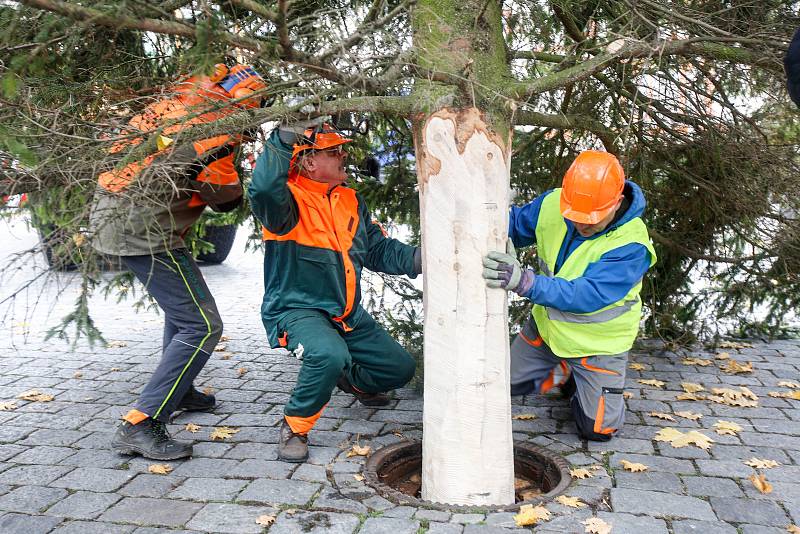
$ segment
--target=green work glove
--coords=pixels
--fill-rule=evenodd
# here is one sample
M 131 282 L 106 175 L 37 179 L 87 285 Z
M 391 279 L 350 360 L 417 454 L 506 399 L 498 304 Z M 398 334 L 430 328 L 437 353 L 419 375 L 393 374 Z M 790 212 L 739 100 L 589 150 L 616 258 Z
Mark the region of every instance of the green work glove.
M 516 252 L 510 237 L 507 241 L 506 253 L 491 251 L 483 258 L 483 276 L 488 287 L 495 288 L 502 288 L 516 293 L 521 296 L 526 296 L 533 286 L 535 281 L 535 273 L 529 269 L 523 269 L 516 257 Z

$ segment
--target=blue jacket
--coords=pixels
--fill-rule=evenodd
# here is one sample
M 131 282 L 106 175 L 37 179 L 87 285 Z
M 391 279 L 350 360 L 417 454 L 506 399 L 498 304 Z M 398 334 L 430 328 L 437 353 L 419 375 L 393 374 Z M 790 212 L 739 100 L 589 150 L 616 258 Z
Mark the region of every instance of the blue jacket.
M 797 106 L 800 106 L 800 28 L 795 33 L 786 54 L 784 58 L 784 63 L 787 79 L 787 88 L 790 96 Z
M 622 299 L 644 275 L 650 266 L 650 254 L 642 244 L 632 243 L 618 248 L 603 255 L 599 261 L 589 265 L 582 277 L 570 281 L 555 277 L 536 276 L 534 285 L 525 296 L 537 304 L 573 313 L 592 313 Z M 556 264 L 556 275 L 568 256 L 585 240 L 596 238 L 643 214 L 646 202 L 640 187 L 632 182 L 626 180 L 623 192 L 629 205 L 626 211 L 603 231 L 586 239 L 578 233 L 571 221 L 565 219 L 567 230 Z M 535 231 L 542 201 L 553 190 L 549 190 L 524 206 L 511 208 L 509 219 L 509 237 L 516 247 L 530 246 L 536 242 Z

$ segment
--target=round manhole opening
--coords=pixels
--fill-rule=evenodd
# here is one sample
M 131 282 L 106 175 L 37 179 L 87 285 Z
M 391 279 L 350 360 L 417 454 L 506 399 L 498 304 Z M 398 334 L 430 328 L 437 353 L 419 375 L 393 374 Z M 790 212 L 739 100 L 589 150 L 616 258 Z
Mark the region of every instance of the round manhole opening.
M 561 457 L 539 446 L 519 441 L 514 442 L 515 503 L 507 505 L 485 506 L 469 506 L 434 503 L 420 499 L 422 458 L 422 443 L 417 441 L 404 441 L 376 450 L 367 461 L 365 467 L 366 482 L 382 495 L 395 503 L 427 508 L 447 510 L 456 510 L 513 511 L 525 504 L 533 504 L 552 499 L 566 490 L 572 480 L 567 462 Z

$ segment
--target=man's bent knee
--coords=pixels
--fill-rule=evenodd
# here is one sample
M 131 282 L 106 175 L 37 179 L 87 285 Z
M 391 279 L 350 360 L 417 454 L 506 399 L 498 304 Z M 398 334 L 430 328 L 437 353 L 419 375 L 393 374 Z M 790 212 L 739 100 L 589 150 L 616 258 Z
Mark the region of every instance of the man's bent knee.
M 596 431 L 596 420 L 589 417 L 585 414 L 581 406 L 577 395 L 573 396 L 570 404 L 578 432 L 581 438 L 592 441 L 605 442 L 609 441 L 616 433 L 617 429 L 604 429 L 600 432 Z

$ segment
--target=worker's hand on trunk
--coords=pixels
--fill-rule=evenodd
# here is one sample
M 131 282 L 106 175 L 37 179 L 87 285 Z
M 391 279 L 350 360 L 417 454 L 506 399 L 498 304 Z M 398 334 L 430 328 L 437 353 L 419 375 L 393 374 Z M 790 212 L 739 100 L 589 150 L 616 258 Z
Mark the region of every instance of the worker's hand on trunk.
M 495 288 L 502 288 L 516 293 L 521 296 L 526 296 L 533 286 L 535 281 L 535 273 L 529 269 L 523 269 L 516 257 L 516 253 L 512 241 L 508 238 L 507 245 L 507 253 L 493 251 L 488 253 L 483 259 L 483 276 L 488 287 Z

